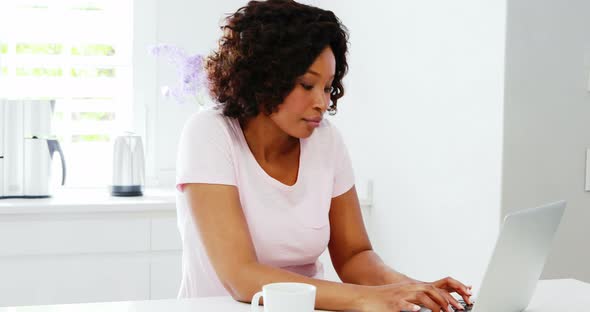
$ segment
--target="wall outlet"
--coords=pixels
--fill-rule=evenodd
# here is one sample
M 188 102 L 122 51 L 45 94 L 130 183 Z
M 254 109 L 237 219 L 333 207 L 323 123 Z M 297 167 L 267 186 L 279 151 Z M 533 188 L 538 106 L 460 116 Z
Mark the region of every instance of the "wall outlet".
M 586 152 L 586 176 L 585 191 L 586 191 L 590 192 L 590 147 Z

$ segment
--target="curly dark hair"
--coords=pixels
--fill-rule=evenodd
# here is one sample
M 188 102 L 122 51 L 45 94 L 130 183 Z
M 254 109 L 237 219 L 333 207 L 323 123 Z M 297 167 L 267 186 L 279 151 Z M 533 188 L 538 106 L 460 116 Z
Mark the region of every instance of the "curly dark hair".
M 331 101 L 328 111 L 332 115 L 337 112 L 337 102 L 344 94 L 342 80 L 348 69 L 346 57 L 348 46 L 348 31 L 333 12 L 298 3 L 292 0 L 268 0 L 266 1 L 251 1 L 226 18 L 226 24 L 221 27 L 223 35 L 219 42 L 219 49 L 208 56 L 205 63 L 211 95 L 226 116 L 242 119 L 248 119 L 259 114 L 260 110 L 267 115 L 276 112 L 278 106 L 293 89 L 299 76 L 303 75 L 323 50 L 329 46 L 335 55 L 336 70 L 330 95 Z

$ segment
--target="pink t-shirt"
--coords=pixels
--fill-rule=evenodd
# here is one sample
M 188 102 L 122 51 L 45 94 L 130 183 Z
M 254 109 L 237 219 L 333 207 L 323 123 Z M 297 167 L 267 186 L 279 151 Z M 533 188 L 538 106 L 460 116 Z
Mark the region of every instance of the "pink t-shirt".
M 288 186 L 269 176 L 256 161 L 247 144 L 237 119 L 225 117 L 220 110 L 210 109 L 194 114 L 185 124 L 178 147 L 176 184 L 177 188 L 177 221 L 183 245 L 182 276 L 179 298 L 229 295 L 220 282 L 210 262 L 183 192 L 185 183 L 203 183 L 233 185 L 237 186 L 240 201 L 249 229 L 259 263 L 287 270 L 314 278 L 323 278 L 323 266 L 317 259 L 326 249 L 330 236 L 329 212 L 331 199 L 348 191 L 354 184 L 353 171 L 347 150 L 337 129 L 325 119 L 309 138 L 301 139 L 300 163 L 297 181 L 293 186 Z

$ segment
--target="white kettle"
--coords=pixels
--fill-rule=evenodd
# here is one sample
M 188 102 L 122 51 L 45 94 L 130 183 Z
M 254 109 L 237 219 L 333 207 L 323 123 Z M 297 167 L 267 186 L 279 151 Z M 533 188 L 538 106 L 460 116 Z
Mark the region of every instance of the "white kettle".
M 143 146 L 141 136 L 128 131 L 125 135 L 120 136 L 115 139 L 113 154 L 113 176 L 111 190 L 111 196 L 142 196 L 145 177 L 145 170 Z
M 51 170 L 54 153 L 58 152 L 61 159 L 62 171 L 61 185 L 65 184 L 66 169 L 64 156 L 58 141 L 54 139 L 51 133 L 51 120 L 55 103 L 54 101 L 18 100 L 0 100 L 0 198 L 39 198 L 48 197 L 52 195 Z
M 50 188 L 51 174 L 51 166 L 54 153 L 58 152 L 61 160 L 62 176 L 61 185 L 65 185 L 66 172 L 65 159 L 58 140 L 34 137 L 29 138 L 25 138 L 24 143 L 24 197 L 31 198 L 37 198 L 48 197 L 53 192 Z

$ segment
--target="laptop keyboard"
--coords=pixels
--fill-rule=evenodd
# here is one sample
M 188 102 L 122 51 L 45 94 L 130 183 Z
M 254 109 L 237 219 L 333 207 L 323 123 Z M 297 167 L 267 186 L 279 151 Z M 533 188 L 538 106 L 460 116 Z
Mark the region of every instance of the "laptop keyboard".
M 462 299 L 458 300 L 458 302 L 466 309 L 464 310 L 460 310 L 453 307 L 452 308 L 453 311 L 463 311 L 467 312 L 472 310 L 473 308 L 473 302 L 472 304 L 468 304 Z
M 458 301 L 464 308 L 464 310 L 457 309 L 453 307 L 451 307 L 452 312 L 453 311 L 460 312 L 467 312 L 472 311 L 473 307 L 473 302 L 472 304 L 468 304 L 462 299 L 458 299 Z M 423 307 L 419 312 L 432 312 L 431 310 Z M 401 311 L 404 312 L 408 312 L 406 311 Z

